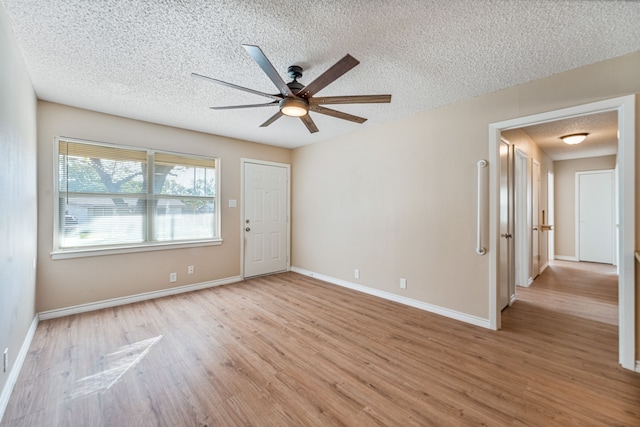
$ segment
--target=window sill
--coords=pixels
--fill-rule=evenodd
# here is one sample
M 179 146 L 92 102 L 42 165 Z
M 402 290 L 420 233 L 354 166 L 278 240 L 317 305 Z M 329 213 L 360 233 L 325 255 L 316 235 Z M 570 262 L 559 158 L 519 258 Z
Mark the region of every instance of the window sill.
M 109 255 L 166 250 L 211 246 L 217 246 L 222 244 L 222 238 L 203 241 L 173 243 L 164 243 L 151 245 L 129 246 L 102 248 L 77 248 L 53 251 L 50 255 L 52 260 L 66 259 Z

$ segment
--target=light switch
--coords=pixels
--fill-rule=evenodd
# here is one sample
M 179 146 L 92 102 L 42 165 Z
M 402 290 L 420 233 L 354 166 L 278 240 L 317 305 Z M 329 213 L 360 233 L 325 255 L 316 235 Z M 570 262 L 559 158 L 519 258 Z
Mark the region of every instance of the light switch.
M 234 199 L 229 199 L 229 200 L 228 204 L 229 208 L 235 208 L 237 205 L 237 201 Z

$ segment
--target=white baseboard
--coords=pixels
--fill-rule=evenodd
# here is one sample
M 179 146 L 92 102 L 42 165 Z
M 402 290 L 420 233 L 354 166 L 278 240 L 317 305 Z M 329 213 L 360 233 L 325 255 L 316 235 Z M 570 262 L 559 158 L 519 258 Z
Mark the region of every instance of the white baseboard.
M 545 262 L 540 269 L 540 274 L 541 274 L 549 267 L 549 263 L 547 262 Z
M 68 307 L 41 312 L 38 315 L 39 319 L 43 320 L 55 318 L 113 307 L 137 302 L 152 299 L 214 287 L 238 282 L 242 280 L 241 276 L 237 276 L 195 284 L 182 286 L 128 296 Z
M 640 373 L 640 360 L 637 360 L 635 366 L 635 371 L 639 373 Z
M 291 267 L 291 271 L 321 280 L 330 283 L 364 293 L 399 303 L 460 321 L 489 329 L 490 329 L 490 320 L 442 307 L 383 291 L 324 275 L 296 267 Z
M 23 341 L 22 345 L 10 370 L 9 375 L 0 395 L 0 422 L 2 419 L 14 387 L 17 382 L 18 377 L 21 370 L 37 328 L 39 319 L 37 315 L 36 315 L 33 320 Z
M 554 258 L 554 260 L 570 261 L 575 262 L 579 262 L 579 259 L 574 256 L 569 256 L 555 255 Z

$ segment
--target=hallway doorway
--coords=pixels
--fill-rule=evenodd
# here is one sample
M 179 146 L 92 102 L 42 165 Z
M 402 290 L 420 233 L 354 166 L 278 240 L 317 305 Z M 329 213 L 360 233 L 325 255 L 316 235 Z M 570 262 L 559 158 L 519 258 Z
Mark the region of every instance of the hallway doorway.
M 617 188 L 619 192 L 620 268 L 620 274 L 618 282 L 617 308 L 619 329 L 618 344 L 619 363 L 627 369 L 635 370 L 635 290 L 634 286 L 635 210 L 635 128 L 635 95 L 623 97 L 491 124 L 489 143 L 489 164 L 499 165 L 499 150 L 501 131 L 515 129 L 570 118 L 611 111 L 617 112 L 619 137 L 617 141 L 620 177 Z M 499 167 L 490 169 L 490 240 L 489 244 L 490 268 L 490 326 L 495 329 L 501 329 L 501 319 L 499 291 L 500 244 L 502 244 L 499 232 Z M 559 253 L 559 248 L 555 247 L 555 253 Z M 556 217 L 559 211 L 556 205 Z

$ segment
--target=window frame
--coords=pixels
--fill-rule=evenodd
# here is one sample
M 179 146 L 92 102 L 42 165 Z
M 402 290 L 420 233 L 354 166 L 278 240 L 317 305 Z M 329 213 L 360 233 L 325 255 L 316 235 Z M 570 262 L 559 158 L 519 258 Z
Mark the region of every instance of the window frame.
M 195 154 L 155 149 L 141 146 L 129 146 L 61 136 L 55 136 L 53 144 L 53 216 L 53 248 L 50 254 L 53 259 L 61 259 L 152 251 L 218 245 L 222 244 L 220 189 L 220 158 Z M 146 152 L 147 160 L 154 159 L 157 153 L 186 157 L 196 159 L 213 160 L 215 164 L 215 191 L 213 201 L 215 236 L 211 238 L 165 241 L 167 240 L 153 241 L 147 240 L 149 236 L 145 231 L 145 241 L 128 244 L 124 243 L 80 247 L 60 248 L 60 203 L 61 191 L 60 187 L 59 152 L 61 142 L 95 145 L 118 149 L 142 151 Z M 150 184 L 146 192 L 148 201 L 151 197 L 159 198 L 174 198 L 179 196 L 171 195 L 154 194 Z M 145 228 L 149 228 L 149 217 L 154 215 L 153 211 L 148 210 L 144 215 Z M 155 169 L 155 159 L 152 166 L 147 169 L 149 174 Z

